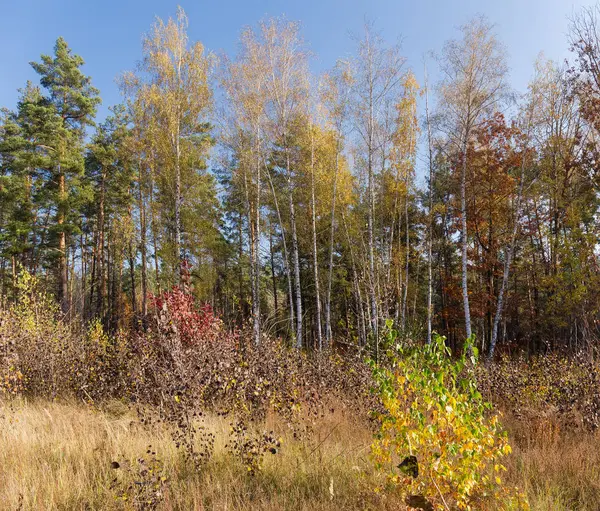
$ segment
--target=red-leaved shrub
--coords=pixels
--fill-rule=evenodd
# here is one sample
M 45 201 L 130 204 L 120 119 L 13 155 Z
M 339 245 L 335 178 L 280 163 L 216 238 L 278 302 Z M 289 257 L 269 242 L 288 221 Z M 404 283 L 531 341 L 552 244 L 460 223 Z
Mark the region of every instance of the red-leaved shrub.
M 176 334 L 184 345 L 188 345 L 196 343 L 215 340 L 223 328 L 222 322 L 215 314 L 210 304 L 205 304 L 200 307 L 196 305 L 194 297 L 182 287 L 174 286 L 171 291 L 166 291 L 158 295 L 150 297 L 151 306 L 156 316 L 159 329 L 164 332 L 170 332 Z

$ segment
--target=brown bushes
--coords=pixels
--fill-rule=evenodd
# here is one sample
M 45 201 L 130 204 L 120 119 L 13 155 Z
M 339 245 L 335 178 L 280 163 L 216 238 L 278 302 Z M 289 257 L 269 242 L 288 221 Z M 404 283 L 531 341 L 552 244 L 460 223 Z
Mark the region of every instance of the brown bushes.
M 333 353 L 307 353 L 288 347 L 278 340 L 265 338 L 257 346 L 244 331 L 228 332 L 208 307 L 198 309 L 189 295 L 179 287 L 153 299 L 154 305 L 146 331 L 106 334 L 98 321 L 93 321 L 85 329 L 81 324 L 65 322 L 51 299 L 37 290 L 36 279 L 25 273 L 19 279 L 21 300 L 3 312 L 0 327 L 0 392 L 35 397 L 73 397 L 94 403 L 116 398 L 136 405 L 144 425 L 159 423 L 167 425 L 177 446 L 197 468 L 209 459 L 214 449 L 214 435 L 202 425 L 207 413 L 216 414 L 230 420 L 230 450 L 253 472 L 257 470 L 264 454 L 278 451 L 279 439 L 263 426 L 268 413 L 274 413 L 299 435 L 304 432 L 335 403 L 345 409 L 353 408 L 357 416 L 366 417 L 372 401 L 369 391 L 370 372 L 357 355 L 342 357 Z
M 490 399 L 507 410 L 517 418 L 533 423 L 543 419 L 549 421 L 568 431 L 588 430 L 593 431 L 600 427 L 600 363 L 589 353 L 580 353 L 572 357 L 550 354 L 529 359 L 505 358 L 493 365 L 479 368 L 478 377 L 480 386 Z
M 121 334 L 111 337 L 105 334 L 99 322 L 95 321 L 86 327 L 76 322 L 68 323 L 62 319 L 57 306 L 53 299 L 39 290 L 35 278 L 24 271 L 18 279 L 19 299 L 7 309 L 0 311 L 0 393 L 10 394 L 21 393 L 32 396 L 52 398 L 72 395 L 88 401 L 122 395 L 129 384 L 128 364 L 131 359 L 127 339 Z
M 396 494 L 388 492 L 374 496 L 372 488 L 382 486 L 367 454 L 372 432 L 368 413 L 380 404 L 370 392 L 372 377 L 360 354 L 306 353 L 266 337 L 257 345 L 245 331 L 229 332 L 208 308 L 198 309 L 185 293 L 177 289 L 156 299 L 144 331 L 106 333 L 98 321 L 85 326 L 64 321 L 52 300 L 36 290 L 35 279 L 24 274 L 19 281 L 20 299 L 7 310 L 0 311 L 0 402 L 1 439 L 0 457 L 8 477 L 0 478 L 0 494 L 16 509 L 81 509 L 110 501 L 108 508 L 211 509 L 229 507 L 240 509 L 310 508 L 314 509 L 399 507 Z M 527 361 L 505 360 L 488 368 L 478 367 L 479 388 L 504 411 L 515 454 L 508 463 L 510 482 L 526 491 L 534 510 L 593 509 L 600 496 L 600 481 L 597 437 L 600 372 L 592 358 L 568 359 L 553 356 Z M 73 399 L 94 405 L 85 409 L 71 404 Z M 43 404 L 58 397 L 70 404 Z M 27 404 L 11 396 L 33 399 L 39 404 Z M 120 469 L 109 468 L 114 460 Z

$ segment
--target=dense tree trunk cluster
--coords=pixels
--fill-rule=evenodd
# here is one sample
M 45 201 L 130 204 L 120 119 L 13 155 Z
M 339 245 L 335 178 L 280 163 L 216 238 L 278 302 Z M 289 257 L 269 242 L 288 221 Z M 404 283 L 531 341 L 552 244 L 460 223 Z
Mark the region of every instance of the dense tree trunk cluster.
M 20 266 L 39 275 L 70 318 L 100 318 L 107 328 L 145 328 L 152 296 L 181 283 L 213 307 L 230 327 L 249 325 L 256 345 L 267 335 L 281 336 L 300 348 L 321 350 L 335 343 L 368 346 L 378 358 L 387 320 L 393 320 L 404 337 L 432 339 L 434 331 L 446 336 L 451 347 L 460 347 L 467 336 L 492 358 L 497 349 L 536 352 L 564 348 L 576 350 L 596 342 L 600 333 L 599 215 L 600 45 L 597 7 L 574 17 L 569 38 L 577 67 L 539 60 L 527 93 L 517 97 L 507 83 L 507 58 L 488 21 L 479 17 L 462 27 L 459 39 L 447 43 L 437 57 L 441 79 L 433 94 L 426 77 L 422 90 L 397 46 L 389 46 L 368 26 L 354 56 L 318 78 L 311 75 L 309 54 L 296 23 L 274 18 L 242 31 L 238 55 L 218 59 L 187 38 L 187 18 L 182 10 L 166 23 L 158 20 L 144 40 L 140 68 L 120 78 L 123 100 L 103 123 L 93 121 L 101 96 L 81 70 L 83 62 L 60 37 L 52 55 L 31 64 L 40 77 L 39 85 L 27 83 L 14 110 L 3 109 L 0 120 L 0 300 L 11 301 Z M 418 96 L 424 95 L 424 113 L 417 112 Z M 424 186 L 420 186 L 416 170 L 424 172 Z

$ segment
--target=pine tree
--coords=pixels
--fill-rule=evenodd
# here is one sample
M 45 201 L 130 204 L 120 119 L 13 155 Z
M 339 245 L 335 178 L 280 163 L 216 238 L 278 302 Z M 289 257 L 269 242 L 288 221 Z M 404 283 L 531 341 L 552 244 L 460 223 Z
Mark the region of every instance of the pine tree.
M 65 314 L 69 309 L 68 266 L 69 235 L 75 233 L 78 228 L 78 207 L 81 203 L 82 193 L 82 180 L 84 169 L 84 146 L 85 128 L 93 124 L 96 108 L 100 102 L 99 91 L 91 85 L 91 79 L 80 70 L 84 63 L 82 58 L 72 53 L 64 38 L 59 38 L 55 44 L 53 56 L 42 55 L 41 62 L 32 62 L 31 65 L 40 76 L 40 82 L 47 94 L 48 104 L 52 106 L 60 120 L 60 125 L 53 132 L 47 148 L 52 160 L 50 179 L 47 184 L 49 194 L 48 199 L 55 214 L 52 231 L 56 246 L 58 262 L 58 295 L 62 310 Z
M 108 291 L 111 274 L 108 270 L 108 257 L 111 245 L 116 241 L 113 237 L 124 233 L 128 234 L 128 240 L 117 240 L 127 246 L 133 239 L 133 220 L 131 210 L 133 202 L 132 189 L 135 168 L 134 159 L 128 151 L 127 141 L 130 135 L 123 106 L 112 107 L 113 115 L 109 116 L 105 122 L 99 125 L 88 147 L 85 163 L 86 178 L 93 188 L 93 198 L 85 212 L 88 223 L 89 235 L 93 238 L 92 245 L 93 254 L 91 263 L 89 309 L 90 314 L 100 317 L 108 324 L 107 314 L 115 304 L 109 303 Z M 130 229 L 117 233 L 110 229 L 120 219 L 127 219 L 131 224 Z M 133 298 L 136 287 L 132 286 L 132 304 L 135 310 L 135 302 Z

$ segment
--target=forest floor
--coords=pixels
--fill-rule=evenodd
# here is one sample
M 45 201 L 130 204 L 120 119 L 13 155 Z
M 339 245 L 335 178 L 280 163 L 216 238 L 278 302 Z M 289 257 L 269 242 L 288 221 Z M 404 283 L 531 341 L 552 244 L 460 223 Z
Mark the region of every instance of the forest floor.
M 191 470 L 167 430 L 155 425 L 149 428 L 142 426 L 135 412 L 116 401 L 97 408 L 73 402 L 59 402 L 14 400 L 0 405 L 0 510 L 77 510 L 116 509 L 205 510 L 300 510 L 405 509 L 404 505 L 393 495 L 373 491 L 381 482 L 373 469 L 369 455 L 372 434 L 366 427 L 337 411 L 317 422 L 309 433 L 296 436 L 284 426 L 272 421 L 266 425 L 282 437 L 282 446 L 276 454 L 266 453 L 261 471 L 253 475 L 226 450 L 224 443 L 229 435 L 229 424 L 225 419 L 211 418 L 206 426 L 215 433 L 214 456 L 199 470 Z M 509 431 L 513 452 L 508 467 L 508 480 L 525 490 L 533 511 L 599 510 L 600 500 L 600 435 L 589 433 L 568 433 L 546 421 L 532 425 L 507 416 L 503 420 Z

